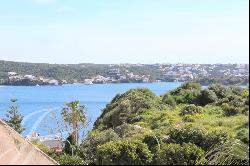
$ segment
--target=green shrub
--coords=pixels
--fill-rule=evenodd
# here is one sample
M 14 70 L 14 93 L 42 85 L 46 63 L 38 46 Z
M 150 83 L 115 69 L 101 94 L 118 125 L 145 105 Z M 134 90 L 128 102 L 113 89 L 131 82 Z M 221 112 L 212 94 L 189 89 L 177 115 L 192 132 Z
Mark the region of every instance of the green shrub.
M 212 85 L 208 87 L 208 89 L 214 92 L 219 99 L 221 99 L 225 98 L 231 94 L 232 94 L 232 93 L 231 89 L 226 86 L 215 84 L 217 85 Z
M 142 141 L 143 143 L 147 144 L 148 147 L 151 152 L 155 153 L 160 147 L 161 141 L 162 143 L 161 136 L 159 136 L 153 133 L 145 135 Z
M 54 153 L 50 155 L 51 157 L 61 165 L 87 165 L 88 163 L 89 162 L 84 160 L 78 156 L 73 156 L 66 154 L 56 154 Z
M 236 134 L 237 134 L 236 138 L 239 139 L 244 143 L 249 145 L 249 129 L 247 128 L 244 128 L 240 129 L 239 132 L 238 130 Z
M 185 104 L 197 104 L 198 102 L 198 101 L 200 94 L 200 90 L 190 90 L 186 91 L 187 92 L 183 95 L 184 103 Z
M 156 159 L 155 164 L 160 165 L 191 165 L 200 164 L 203 160 L 204 162 L 204 152 L 202 149 L 191 143 L 184 143 L 183 145 L 177 144 L 166 144 L 162 145 L 160 150 L 157 152 L 156 157 L 157 155 Z
M 103 111 L 102 115 L 95 123 L 94 129 L 84 141 L 80 148 L 82 158 L 90 161 L 90 164 L 118 164 L 116 165 L 138 164 L 201 164 L 204 158 L 199 152 L 208 152 L 215 147 L 224 144 L 229 138 L 238 138 L 246 144 L 249 142 L 248 131 L 249 122 L 247 120 L 248 116 L 238 114 L 244 111 L 247 113 L 249 96 L 246 91 L 237 92 L 237 88 L 233 89 L 228 87 L 220 86 L 215 86 L 211 88 L 202 90 L 194 84 L 184 84 L 183 86 L 172 91 L 159 98 L 147 89 L 134 89 L 115 97 L 112 101 Z M 171 108 L 165 105 L 175 106 L 175 101 L 178 105 Z M 211 155 L 207 155 L 205 159 L 211 159 Z M 217 154 L 217 150 L 212 155 Z M 198 106 L 199 104 L 204 107 Z
M 201 114 L 202 112 L 202 107 L 196 106 L 192 104 L 190 105 L 184 106 L 181 111 L 180 114 L 181 116 L 188 115 Z
M 244 103 L 243 113 L 247 115 L 248 113 L 249 115 L 249 96 L 247 96 Z
M 32 144 L 36 146 L 36 147 L 42 151 L 47 154 L 50 152 L 49 148 L 45 145 L 38 141 L 31 141 Z
M 243 88 L 236 86 L 229 86 L 229 87 L 234 95 L 239 96 L 243 96 L 244 94 L 245 93 Z
M 173 107 L 175 107 L 176 106 L 176 102 L 173 96 L 169 94 L 165 94 L 162 99 L 163 103 L 164 103 Z
M 79 151 L 81 157 L 94 163 L 96 162 L 96 154 L 97 146 L 113 140 L 118 140 L 119 138 L 118 134 L 117 134 L 111 129 L 103 131 L 96 130 L 93 130 L 83 141 L 79 148 L 80 153 Z
M 228 139 L 228 135 L 224 132 L 220 131 L 216 131 L 208 133 L 205 131 L 198 128 L 191 127 L 187 126 L 179 129 L 173 129 L 170 131 L 169 138 L 167 142 L 172 143 L 179 143 L 177 144 L 189 143 L 189 142 L 194 144 L 200 147 L 204 150 L 206 151 L 210 149 L 213 146 L 219 143 L 223 143 L 224 142 Z
M 161 98 L 155 95 L 154 93 L 147 89 L 141 88 L 137 88 L 139 89 L 132 89 L 113 99 L 111 103 L 107 105 L 108 106 L 104 109 L 102 114 L 97 120 L 94 124 L 94 129 L 100 128 L 100 126 L 104 126 L 106 128 L 113 128 L 121 125 L 124 123 L 128 123 L 131 121 L 135 114 L 139 113 L 141 110 L 148 109 L 154 109 L 163 110 L 164 106 L 162 103 Z
M 134 140 L 124 140 L 122 141 L 115 141 L 117 142 L 112 141 L 100 146 L 98 146 L 97 151 L 97 164 L 100 165 L 142 165 L 149 164 L 152 162 L 152 158 L 153 156 L 149 150 L 146 144 L 141 142 L 142 141 Z
M 184 83 L 184 84 L 176 89 L 171 91 L 172 92 L 168 93 L 174 97 L 177 104 L 183 103 L 184 104 L 196 104 L 197 102 L 198 97 L 200 96 L 201 86 L 200 84 L 196 83 Z
M 203 89 L 205 90 L 202 90 L 200 95 L 198 99 L 200 105 L 204 106 L 208 104 L 216 102 L 218 99 L 217 95 L 213 91 L 208 89 Z
M 210 150 L 211 148 L 219 144 L 222 144 L 226 142 L 229 138 L 228 134 L 226 132 L 222 131 L 215 131 L 208 133 L 204 135 L 203 134 L 203 139 L 201 147 L 206 151 Z
M 207 105 L 206 107 L 202 107 L 204 108 L 204 112 L 210 116 L 210 115 L 214 116 L 212 115 L 218 115 L 216 116 L 221 115 L 225 114 L 224 113 L 221 107 L 217 106 L 211 106 Z
M 146 132 L 146 129 L 145 129 L 138 125 L 133 125 L 125 123 L 122 125 L 118 126 L 113 130 L 120 136 L 118 137 L 125 138 L 129 138 L 139 134 L 142 134 Z
M 194 89 L 201 90 L 201 85 L 198 83 L 191 82 L 187 82 L 187 83 L 182 84 L 180 88 L 182 89 L 186 89 L 193 90 Z
M 196 122 L 194 121 L 203 117 L 202 114 L 190 114 L 192 115 L 189 114 L 184 116 L 182 117 L 184 118 L 182 118 L 184 122 Z
M 197 128 L 193 128 L 188 126 L 187 127 L 179 128 L 175 128 L 170 131 L 169 136 L 168 142 L 171 143 L 183 144 L 184 143 L 189 143 L 189 142 L 194 144 L 198 146 L 202 146 L 203 144 L 203 140 L 205 133 L 203 130 Z
M 223 105 L 222 103 L 222 108 L 225 116 L 233 116 L 238 114 L 242 112 L 243 111 L 239 110 L 241 109 L 233 106 L 228 105 L 230 104 L 225 103 Z

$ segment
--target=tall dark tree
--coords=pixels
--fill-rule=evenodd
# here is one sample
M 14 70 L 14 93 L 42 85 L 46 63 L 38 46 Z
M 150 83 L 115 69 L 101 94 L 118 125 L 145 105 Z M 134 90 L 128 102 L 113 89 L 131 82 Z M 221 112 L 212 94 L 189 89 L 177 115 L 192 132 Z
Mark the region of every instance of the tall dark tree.
M 72 134 L 66 139 L 64 149 L 63 150 L 65 153 L 73 156 L 75 154 L 76 146 L 77 145 L 75 141 L 77 141 L 73 138 L 75 138 L 73 134 Z
M 22 125 L 23 116 L 20 114 L 18 110 L 17 99 L 12 99 L 10 100 L 12 104 L 9 108 L 7 112 L 7 116 L 6 114 L 7 120 L 6 118 L 5 122 L 16 131 L 21 134 L 25 129 Z

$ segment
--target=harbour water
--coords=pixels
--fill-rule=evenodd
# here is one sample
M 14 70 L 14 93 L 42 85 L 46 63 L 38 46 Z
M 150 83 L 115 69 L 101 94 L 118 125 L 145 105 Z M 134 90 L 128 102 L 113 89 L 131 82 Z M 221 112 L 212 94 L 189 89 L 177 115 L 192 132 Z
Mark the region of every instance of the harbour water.
M 57 128 L 57 124 L 60 119 L 60 113 L 66 102 L 70 102 L 76 100 L 80 100 L 87 108 L 87 115 L 90 120 L 88 128 L 90 129 L 95 121 L 100 115 L 103 108 L 105 108 L 106 104 L 111 101 L 114 96 L 119 93 L 122 93 L 132 88 L 148 88 L 154 92 L 155 94 L 160 95 L 181 85 L 181 83 L 177 82 L 167 82 L 165 83 L 135 83 L 113 84 L 97 84 L 91 85 L 77 84 L 58 86 L 0 86 L 0 118 L 5 118 L 8 108 L 11 104 L 10 99 L 14 98 L 18 100 L 18 105 L 20 113 L 24 116 L 23 124 L 25 128 L 23 135 L 27 135 L 33 132 L 41 133 L 39 134 L 43 135 L 47 135 L 55 133 L 54 129 Z

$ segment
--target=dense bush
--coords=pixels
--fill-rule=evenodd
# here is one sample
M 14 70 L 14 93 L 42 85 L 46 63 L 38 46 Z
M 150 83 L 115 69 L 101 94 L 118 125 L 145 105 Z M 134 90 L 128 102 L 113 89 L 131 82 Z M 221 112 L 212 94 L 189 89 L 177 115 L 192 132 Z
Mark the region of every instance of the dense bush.
M 179 128 L 175 128 L 170 131 L 169 136 L 168 142 L 171 143 L 175 143 L 180 144 L 185 143 L 189 143 L 189 142 L 197 145 L 198 146 L 202 146 L 203 144 L 203 140 L 205 133 L 203 130 L 197 128 L 193 128 L 188 126 L 187 127 Z
M 163 106 L 161 102 L 160 97 L 156 96 L 154 93 L 147 89 L 140 88 L 138 89 L 132 89 L 125 93 L 121 95 L 110 103 L 107 106 L 103 111 L 102 115 L 97 120 L 94 125 L 95 128 L 102 128 L 100 127 L 108 128 L 112 128 L 124 124 L 122 123 L 127 123 L 131 121 L 133 115 L 144 109 L 150 109 L 155 108 L 159 110 L 162 110 L 164 106 Z
M 174 97 L 169 94 L 165 94 L 162 99 L 163 103 L 164 103 L 173 107 L 177 106 L 176 105 L 176 102 L 174 98 Z
M 204 135 L 203 134 L 203 139 L 201 147 L 206 151 L 210 150 L 211 148 L 219 144 L 222 144 L 226 142 L 229 138 L 228 134 L 224 131 L 214 131 L 209 133 L 208 133 Z
M 96 155 L 96 150 L 98 145 L 101 145 L 107 142 L 114 140 L 118 140 L 119 138 L 118 134 L 117 134 L 111 129 L 107 130 L 101 131 L 98 130 L 95 130 L 91 132 L 90 133 L 87 137 L 88 138 L 85 138 L 83 142 L 80 146 L 79 151 L 81 157 L 85 159 L 90 161 L 91 163 L 95 163 Z
M 189 114 L 184 116 L 183 116 L 182 120 L 185 122 L 194 122 L 199 119 L 203 117 L 203 115 L 201 114 Z
M 129 138 L 134 136 L 135 135 L 142 134 L 146 132 L 148 130 L 146 130 L 140 126 L 138 125 L 133 125 L 125 123 L 123 124 L 119 126 L 118 126 L 114 129 L 115 131 L 119 136 L 119 137 L 124 138 Z
M 248 114 L 249 112 L 249 96 L 250 95 L 246 96 L 244 104 L 243 113 Z
M 202 148 L 202 149 L 206 151 L 208 150 L 214 145 L 225 142 L 227 140 L 228 136 L 225 132 L 220 131 L 216 131 L 209 133 L 201 129 L 187 126 L 179 129 L 172 129 L 169 134 L 169 138 L 167 142 L 172 143 L 182 144 L 185 143 L 192 143 Z
M 191 90 L 196 89 L 197 90 L 201 90 L 201 85 L 198 83 L 188 82 L 186 83 L 185 83 L 179 88 L 183 89 L 187 89 Z
M 146 144 L 142 143 L 141 141 L 135 140 L 124 140 L 122 141 L 118 141 L 114 142 L 112 141 L 100 146 L 98 146 L 97 153 L 97 164 L 102 165 L 142 165 L 149 164 L 152 162 L 152 158 L 153 156 L 149 150 Z
M 249 141 L 249 123 L 248 118 L 249 96 L 249 92 L 245 89 L 215 85 L 211 86 L 207 89 L 201 89 L 200 85 L 191 83 L 187 83 L 161 97 L 157 96 L 147 89 L 133 89 L 118 95 L 106 106 L 101 116 L 95 123 L 94 128 L 80 146 L 80 156 L 85 160 L 91 161 L 88 164 L 201 164 L 204 158 L 204 151 L 206 154 L 206 159 L 212 159 L 213 155 L 218 153 L 220 149 L 209 154 L 210 150 L 222 145 L 231 138 L 235 138 L 239 139 L 248 145 Z M 246 159 L 241 159 L 237 158 L 237 163 L 245 163 Z M 165 106 L 170 104 L 172 107 Z M 239 153 L 243 152 L 240 149 Z
M 242 112 L 242 110 L 241 109 L 234 106 L 230 106 L 229 104 L 225 103 L 222 105 L 223 112 L 224 110 L 224 115 L 227 116 L 233 116 L 238 114 Z
M 170 92 L 170 96 L 171 95 L 174 97 L 177 104 L 183 103 L 186 104 L 196 104 L 197 102 L 197 100 L 200 94 L 201 89 L 201 85 L 196 83 L 184 83 L 182 86 Z
M 225 98 L 229 96 L 232 92 L 230 88 L 226 86 L 220 85 L 212 85 L 208 87 L 208 89 L 214 92 L 219 99 Z
M 61 165 L 87 165 L 88 163 L 89 162 L 84 160 L 78 156 L 73 156 L 66 154 L 58 154 L 54 153 L 49 155 L 51 156 L 51 157 Z
M 249 145 L 249 128 L 244 128 L 240 129 L 237 133 L 237 134 L 236 138 L 239 139 L 244 143 Z
M 156 133 L 153 133 L 145 135 L 142 141 L 143 141 L 143 143 L 147 144 L 148 147 L 151 152 L 154 153 L 159 149 L 160 149 L 161 144 L 160 146 L 161 142 L 162 144 L 162 136 L 160 135 L 154 134 Z
M 160 165 L 195 165 L 204 162 L 204 152 L 202 149 L 191 143 L 184 143 L 183 145 L 177 144 L 166 144 L 162 145 L 160 150 L 157 152 L 156 157 L 157 155 L 156 159 L 155 164 Z
M 182 116 L 188 115 L 201 114 L 202 112 L 202 107 L 196 106 L 192 104 L 190 105 L 184 106 L 181 111 L 180 114 Z
M 203 89 L 205 90 L 202 90 L 200 95 L 198 99 L 200 105 L 204 106 L 211 103 L 215 103 L 218 99 L 217 95 L 213 91 L 208 89 Z

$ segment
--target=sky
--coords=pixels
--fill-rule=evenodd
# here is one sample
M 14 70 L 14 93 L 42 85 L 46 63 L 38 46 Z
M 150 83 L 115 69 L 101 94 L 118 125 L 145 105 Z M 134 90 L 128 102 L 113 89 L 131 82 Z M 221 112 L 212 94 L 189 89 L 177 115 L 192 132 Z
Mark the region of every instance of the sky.
M 249 63 L 249 0 L 0 0 L 0 60 L 4 60 L 24 62 L 52 63 L 63 64 L 86 63 L 99 63 L 103 64 L 118 63 Z

